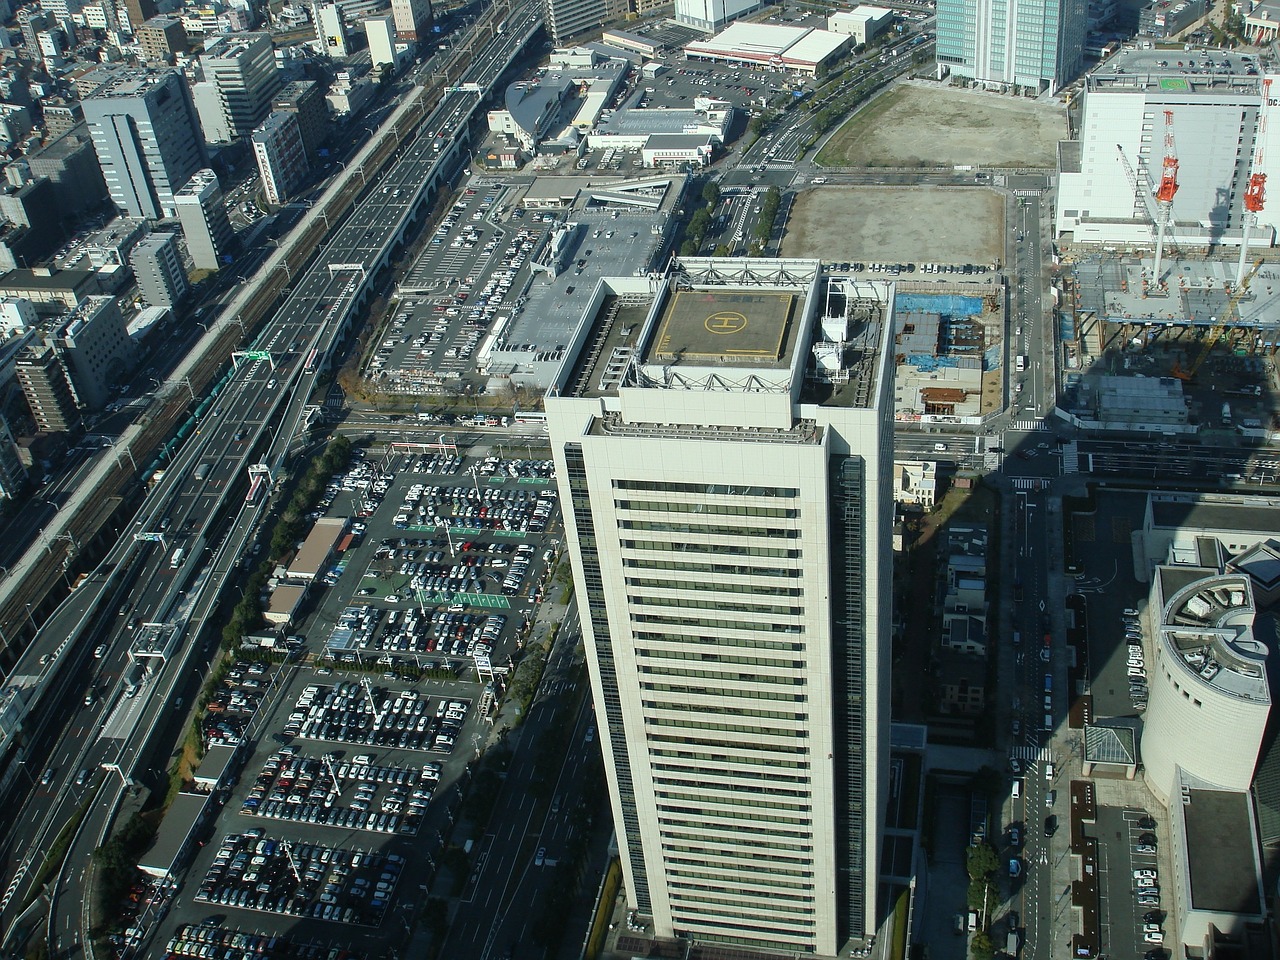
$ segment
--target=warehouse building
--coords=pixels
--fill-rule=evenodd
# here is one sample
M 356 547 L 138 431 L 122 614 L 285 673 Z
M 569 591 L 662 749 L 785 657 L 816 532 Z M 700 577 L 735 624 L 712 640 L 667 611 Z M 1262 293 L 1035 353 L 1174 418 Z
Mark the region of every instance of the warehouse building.
M 786 27 L 775 24 L 736 22 L 721 33 L 704 41 L 696 41 L 685 46 L 686 58 L 721 62 L 757 68 L 762 67 L 811 76 L 821 75 L 837 59 L 853 45 L 853 37 L 813 28 Z

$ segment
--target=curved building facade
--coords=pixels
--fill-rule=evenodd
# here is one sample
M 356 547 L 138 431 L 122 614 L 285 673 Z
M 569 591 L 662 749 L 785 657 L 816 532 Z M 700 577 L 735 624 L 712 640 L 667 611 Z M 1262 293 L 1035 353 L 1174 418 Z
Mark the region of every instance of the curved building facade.
M 1176 565 L 1157 567 L 1152 588 L 1152 612 L 1160 618 L 1154 626 L 1154 654 L 1149 678 L 1150 696 L 1141 744 L 1147 784 L 1162 801 L 1168 804 L 1181 783 L 1196 783 L 1245 792 L 1252 781 L 1270 710 L 1270 695 L 1266 678 L 1267 647 L 1254 636 L 1255 603 L 1249 578 L 1205 567 Z

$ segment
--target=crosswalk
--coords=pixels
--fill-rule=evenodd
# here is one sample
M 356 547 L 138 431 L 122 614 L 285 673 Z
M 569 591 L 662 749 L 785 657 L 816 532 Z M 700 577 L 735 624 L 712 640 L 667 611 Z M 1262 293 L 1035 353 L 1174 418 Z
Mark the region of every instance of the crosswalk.
M 1019 420 L 1014 421 L 1010 429 L 1018 431 L 1048 431 L 1049 427 L 1039 420 Z
M 1026 762 L 1044 763 L 1050 761 L 1052 757 L 1051 752 L 1047 746 L 1017 746 L 1010 749 L 1010 758 Z
M 1012 489 L 1027 491 L 1033 490 L 1042 483 L 1041 479 L 1024 477 L 1013 477 L 1011 480 Z

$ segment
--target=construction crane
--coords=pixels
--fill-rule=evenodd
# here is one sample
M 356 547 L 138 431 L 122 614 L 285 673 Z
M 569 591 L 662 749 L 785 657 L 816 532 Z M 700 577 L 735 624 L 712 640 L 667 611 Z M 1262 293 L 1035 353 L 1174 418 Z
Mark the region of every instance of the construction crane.
M 1172 376 L 1185 381 L 1191 380 L 1208 356 L 1217 341 L 1232 323 L 1233 314 L 1237 312 L 1238 304 L 1246 294 L 1253 279 L 1264 263 L 1264 259 L 1259 259 L 1253 265 L 1228 301 L 1223 311 L 1203 341 L 1200 353 L 1185 370 L 1177 361 L 1170 372 Z
M 1164 240 L 1166 232 L 1166 221 L 1171 211 L 1170 204 L 1158 202 L 1158 190 L 1146 176 L 1140 179 L 1121 146 L 1117 144 L 1118 155 L 1134 193 L 1142 202 L 1150 219 L 1156 227 L 1157 237 L 1153 278 L 1157 285 L 1160 281 Z M 1173 192 L 1177 190 L 1175 158 L 1174 165 Z M 1162 175 L 1162 189 L 1165 183 Z
M 1266 175 L 1263 171 L 1263 163 L 1265 158 L 1266 126 L 1272 79 L 1267 77 L 1263 79 L 1263 92 L 1255 138 L 1257 146 L 1253 156 L 1250 176 L 1243 200 L 1245 209 L 1241 247 L 1238 264 L 1237 277 L 1237 285 L 1243 284 L 1244 280 L 1251 231 L 1264 207 Z

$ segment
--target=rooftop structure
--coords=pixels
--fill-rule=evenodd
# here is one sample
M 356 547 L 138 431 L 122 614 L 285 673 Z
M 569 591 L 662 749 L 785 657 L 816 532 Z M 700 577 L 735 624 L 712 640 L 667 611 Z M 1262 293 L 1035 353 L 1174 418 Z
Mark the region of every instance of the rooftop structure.
M 342 518 L 326 518 L 317 520 L 288 568 L 287 577 L 291 580 L 309 583 L 318 578 L 346 528 L 347 520 Z
M 852 37 L 814 28 L 736 22 L 721 33 L 704 41 L 696 41 L 685 46 L 685 55 L 690 58 L 769 67 L 813 75 L 823 72 L 830 63 L 852 45 Z

